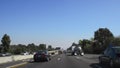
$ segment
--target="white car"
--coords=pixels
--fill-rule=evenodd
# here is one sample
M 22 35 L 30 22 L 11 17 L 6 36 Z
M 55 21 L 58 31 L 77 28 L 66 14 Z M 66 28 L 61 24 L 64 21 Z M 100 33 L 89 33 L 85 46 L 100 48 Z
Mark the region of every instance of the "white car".
M 11 53 L 0 53 L 1 58 L 2 57 L 7 56 L 11 56 Z
M 23 52 L 25 53 L 21 53 L 21 55 L 29 55 L 29 53 L 27 52 Z

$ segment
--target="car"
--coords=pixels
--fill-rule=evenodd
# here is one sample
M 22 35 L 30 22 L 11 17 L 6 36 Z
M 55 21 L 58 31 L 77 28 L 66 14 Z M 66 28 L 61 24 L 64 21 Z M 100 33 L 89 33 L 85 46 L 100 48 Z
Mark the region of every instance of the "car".
M 27 52 L 23 52 L 25 53 L 21 53 L 21 55 L 29 55 L 29 53 Z
M 47 61 L 51 60 L 51 56 L 49 54 L 47 50 L 39 50 L 41 51 L 37 51 L 34 55 L 33 58 L 35 62 L 40 61 Z
M 0 57 L 11 56 L 11 53 L 0 53 Z
M 7 56 L 3 53 L 0 53 L 0 57 L 2 57 Z
M 11 53 L 5 53 L 5 56 L 11 56 Z
M 110 66 L 108 67 L 114 68 L 115 67 L 119 67 L 120 65 L 120 46 L 109 46 L 103 53 L 100 57 L 99 55 L 99 63 L 102 64 L 106 64 Z

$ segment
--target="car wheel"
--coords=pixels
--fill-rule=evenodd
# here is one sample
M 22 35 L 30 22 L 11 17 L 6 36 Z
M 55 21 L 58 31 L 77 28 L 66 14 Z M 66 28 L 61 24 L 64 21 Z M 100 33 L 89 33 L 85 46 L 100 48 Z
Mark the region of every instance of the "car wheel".
M 103 64 L 102 60 L 99 56 L 99 64 Z
M 48 59 L 51 60 L 51 58 Z
M 46 60 L 48 63 L 49 59 L 49 58 L 47 58 Z
M 34 62 L 37 62 L 37 60 L 34 60 Z

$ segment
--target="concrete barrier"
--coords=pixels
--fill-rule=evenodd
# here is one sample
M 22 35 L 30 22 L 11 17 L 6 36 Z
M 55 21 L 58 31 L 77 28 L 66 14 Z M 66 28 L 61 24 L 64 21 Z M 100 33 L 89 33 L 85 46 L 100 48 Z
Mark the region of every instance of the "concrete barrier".
M 0 64 L 3 63 L 11 62 L 21 60 L 32 58 L 33 58 L 33 55 L 11 55 L 13 56 L 0 57 Z M 49 51 L 49 53 L 53 56 L 58 54 L 59 50 L 52 50 L 54 51 Z M 54 55 L 51 54 L 54 53 Z
M 21 60 L 32 58 L 33 58 L 33 55 L 11 55 L 13 56 L 0 57 L 0 64 L 3 63 L 11 62 Z

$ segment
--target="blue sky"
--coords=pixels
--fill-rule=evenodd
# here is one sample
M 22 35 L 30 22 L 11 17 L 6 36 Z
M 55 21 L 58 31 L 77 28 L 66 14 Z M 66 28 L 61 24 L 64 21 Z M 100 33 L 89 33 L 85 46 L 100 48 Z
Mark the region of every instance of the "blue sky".
M 18 43 L 24 44 L 33 43 L 37 44 L 44 43 L 48 45 L 53 45 L 53 47 L 60 46 L 63 48 L 67 48 L 68 47 L 74 42 L 78 43 L 78 40 L 83 39 L 89 39 L 93 37 L 94 37 L 94 31 L 98 30 L 100 28 L 108 28 L 114 35 L 115 36 L 119 36 L 120 34 L 120 30 L 119 32 L 120 26 L 120 3 L 119 5 L 120 1 L 118 0 L 0 0 L 0 39 L 6 32 L 9 36 L 10 35 L 12 41 L 11 44 L 20 44 Z

